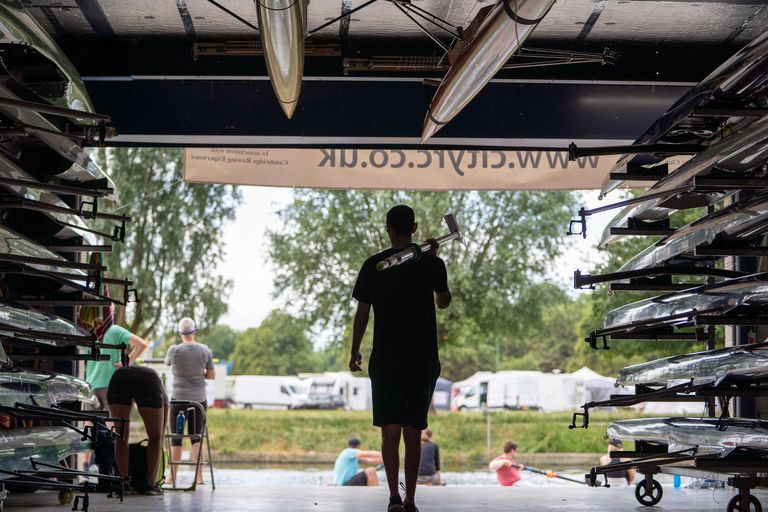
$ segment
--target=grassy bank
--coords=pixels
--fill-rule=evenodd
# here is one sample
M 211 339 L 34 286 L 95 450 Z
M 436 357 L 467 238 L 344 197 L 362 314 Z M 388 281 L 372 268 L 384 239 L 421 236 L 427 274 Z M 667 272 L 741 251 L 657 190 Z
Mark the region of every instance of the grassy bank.
M 347 439 L 352 436 L 360 438 L 364 448 L 380 449 L 380 430 L 372 426 L 370 411 L 356 412 L 332 411 L 274 411 L 211 409 L 209 413 L 209 429 L 212 449 L 222 454 L 267 453 L 300 456 L 304 454 L 336 454 L 346 446 Z M 572 413 L 500 412 L 491 414 L 491 451 L 500 453 L 504 442 L 512 438 L 520 444 L 520 452 L 524 454 L 549 453 L 604 453 L 607 442 L 603 437 L 607 425 L 612 421 L 637 417 L 635 412 L 590 412 L 590 427 L 586 429 L 569 429 Z M 471 464 L 484 459 L 487 452 L 487 415 L 482 413 L 443 413 L 430 416 L 429 422 L 435 433 L 435 441 L 440 445 L 442 457 L 447 464 Z

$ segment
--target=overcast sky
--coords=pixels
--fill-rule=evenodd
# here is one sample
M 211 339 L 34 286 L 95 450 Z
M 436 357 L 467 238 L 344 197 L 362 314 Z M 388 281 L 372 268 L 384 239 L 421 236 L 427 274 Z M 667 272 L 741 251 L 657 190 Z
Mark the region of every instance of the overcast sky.
M 263 234 L 268 226 L 275 227 L 278 221 L 275 212 L 291 201 L 292 189 L 244 186 L 241 189 L 244 201 L 238 210 L 236 220 L 226 225 L 224 229 L 224 238 L 226 245 L 226 257 L 218 269 L 224 277 L 233 280 L 234 284 L 229 300 L 229 312 L 219 322 L 238 331 L 258 326 L 273 309 L 278 308 L 282 305 L 271 298 L 273 271 L 266 254 L 266 240 Z M 557 266 L 556 279 L 568 288 L 572 288 L 573 274 L 576 269 L 588 274 L 600 256 L 594 248 L 606 223 L 616 214 L 615 210 L 588 218 L 588 236 L 586 240 L 580 236 L 572 238 L 574 246 L 561 260 Z M 589 208 L 605 205 L 608 201 L 598 202 L 596 190 L 584 193 Z M 567 230 L 569 226 L 563 226 L 563 231 Z M 578 218 L 575 211 L 572 218 Z M 573 293 L 591 293 L 586 291 Z

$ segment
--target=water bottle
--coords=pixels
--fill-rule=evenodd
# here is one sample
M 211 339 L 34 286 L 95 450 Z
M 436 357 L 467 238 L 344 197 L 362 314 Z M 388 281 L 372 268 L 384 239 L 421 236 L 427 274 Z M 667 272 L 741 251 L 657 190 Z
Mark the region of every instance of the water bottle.
M 176 434 L 184 434 L 184 431 L 186 418 L 183 412 L 184 411 L 180 411 L 177 417 L 176 424 Z
M 673 482 L 674 488 L 677 489 L 681 487 L 681 476 L 679 475 L 674 475 Z

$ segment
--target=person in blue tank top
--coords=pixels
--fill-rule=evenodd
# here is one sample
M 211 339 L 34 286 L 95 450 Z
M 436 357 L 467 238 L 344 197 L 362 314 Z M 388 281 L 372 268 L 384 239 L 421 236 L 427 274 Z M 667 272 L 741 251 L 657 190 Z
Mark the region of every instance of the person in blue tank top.
M 360 442 L 358 438 L 353 437 L 348 440 L 348 447 L 342 451 L 335 461 L 334 470 L 334 485 L 345 486 L 379 486 L 378 476 L 375 467 L 371 466 L 367 468 L 363 471 L 359 471 L 359 463 L 370 464 L 382 464 L 382 458 L 381 452 L 375 451 L 364 451 L 360 449 Z

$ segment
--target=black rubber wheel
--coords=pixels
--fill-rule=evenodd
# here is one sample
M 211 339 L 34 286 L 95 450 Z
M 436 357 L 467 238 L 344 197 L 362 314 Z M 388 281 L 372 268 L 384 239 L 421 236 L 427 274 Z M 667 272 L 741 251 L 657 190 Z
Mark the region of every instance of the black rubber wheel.
M 69 489 L 59 491 L 58 496 L 58 500 L 61 505 L 65 505 L 71 503 L 74 498 L 74 490 Z
M 737 494 L 728 502 L 727 512 L 740 512 L 740 503 L 741 495 Z M 753 495 L 750 494 L 750 512 L 762 512 L 761 502 Z
M 645 506 L 653 506 L 661 501 L 663 494 L 662 486 L 657 480 L 652 480 L 651 489 L 650 493 L 647 492 L 646 487 L 646 480 L 643 480 L 637 484 L 635 491 L 636 498 L 639 503 Z

